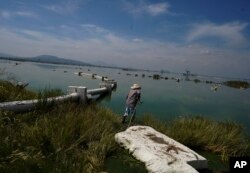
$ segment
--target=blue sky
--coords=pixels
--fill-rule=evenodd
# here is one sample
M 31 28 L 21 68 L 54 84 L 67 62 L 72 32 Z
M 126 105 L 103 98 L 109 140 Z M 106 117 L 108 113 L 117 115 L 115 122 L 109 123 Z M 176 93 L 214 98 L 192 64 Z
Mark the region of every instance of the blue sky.
M 195 73 L 246 78 L 250 78 L 250 0 L 190 0 L 186 1 L 176 0 L 171 0 L 165 1 L 161 0 L 42 0 L 0 0 L 0 52 L 3 53 L 28 57 L 46 54 L 88 62 L 108 64 L 127 67 L 159 70 L 161 69 L 179 72 L 183 72 L 188 69 Z

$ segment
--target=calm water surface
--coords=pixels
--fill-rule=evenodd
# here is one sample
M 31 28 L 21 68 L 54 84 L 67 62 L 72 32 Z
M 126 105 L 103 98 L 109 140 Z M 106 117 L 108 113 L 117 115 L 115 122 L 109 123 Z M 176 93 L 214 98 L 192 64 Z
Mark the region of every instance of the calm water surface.
M 18 65 L 11 61 L 0 61 L 0 68 L 5 70 L 8 75 L 0 76 L 2 78 L 10 78 L 14 77 L 16 80 L 29 82 L 29 88 L 35 90 L 42 90 L 45 88 L 59 88 L 66 92 L 67 90 L 67 86 L 74 85 L 78 85 L 85 86 L 89 88 L 95 88 L 99 87 L 100 80 L 92 79 L 88 76 L 81 77 L 73 73 L 81 71 L 88 73 L 93 73 L 114 79 L 118 82 L 118 86 L 111 96 L 104 99 L 101 103 L 117 113 L 122 115 L 124 111 L 124 104 L 125 98 L 130 87 L 134 83 L 139 83 L 142 87 L 142 104 L 137 107 L 137 115 L 140 116 L 143 114 L 148 113 L 164 121 L 172 119 L 179 116 L 195 116 L 199 115 L 217 120 L 230 121 L 235 121 L 243 124 L 250 133 L 250 89 L 245 90 L 241 90 L 228 87 L 222 85 L 215 93 L 211 88 L 212 84 L 200 83 L 195 83 L 192 81 L 185 81 L 183 76 L 176 74 L 163 74 L 164 77 L 168 77 L 169 79 L 154 80 L 148 76 L 152 75 L 152 73 L 146 72 L 138 72 L 124 71 L 117 69 L 100 68 L 90 67 L 83 67 L 60 65 L 43 64 L 26 62 Z M 199 79 L 203 81 L 208 80 L 221 82 L 226 80 L 221 78 L 212 78 L 195 76 L 189 79 Z M 179 83 L 171 79 L 173 77 L 178 77 L 182 79 Z M 142 74 L 146 74 L 143 79 Z M 139 74 L 136 78 L 135 74 Z M 127 75 L 128 72 L 132 75 Z

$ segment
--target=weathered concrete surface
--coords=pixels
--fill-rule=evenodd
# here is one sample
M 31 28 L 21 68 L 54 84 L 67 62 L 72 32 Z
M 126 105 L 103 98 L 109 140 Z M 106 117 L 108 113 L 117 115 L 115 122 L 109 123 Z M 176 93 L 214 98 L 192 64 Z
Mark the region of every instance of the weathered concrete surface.
M 115 87 L 116 83 L 116 82 L 112 83 L 103 83 L 101 84 L 102 88 L 93 89 L 87 90 L 87 88 L 83 86 L 69 86 L 68 93 L 67 95 L 49 98 L 46 99 L 47 104 L 55 101 L 56 102 L 62 102 L 68 100 L 76 101 L 80 101 L 82 103 L 86 104 L 88 100 L 94 98 L 93 96 L 99 95 L 100 96 L 106 93 L 111 93 L 112 89 Z M 41 100 L 35 99 L 33 100 L 28 100 L 18 101 L 6 102 L 0 103 L 0 110 L 5 110 L 19 112 L 25 111 L 29 111 L 35 108 L 35 105 Z
M 4 110 L 18 112 L 28 111 L 34 109 L 35 105 L 41 100 L 35 99 L 33 100 L 28 100 L 18 101 L 6 102 L 0 103 L 0 110 Z M 48 103 L 54 102 L 62 102 L 68 100 L 77 100 L 79 96 L 80 97 L 78 93 L 72 93 L 70 94 L 46 99 L 47 104 Z
M 187 147 L 159 132 L 150 127 L 146 126 L 133 126 L 124 131 L 116 134 L 115 137 L 116 142 L 130 151 L 134 157 L 143 162 L 144 162 L 149 173 L 170 173 L 174 172 L 183 173 L 195 173 L 199 172 L 195 169 L 200 169 L 207 168 L 207 160 L 203 157 L 198 154 Z

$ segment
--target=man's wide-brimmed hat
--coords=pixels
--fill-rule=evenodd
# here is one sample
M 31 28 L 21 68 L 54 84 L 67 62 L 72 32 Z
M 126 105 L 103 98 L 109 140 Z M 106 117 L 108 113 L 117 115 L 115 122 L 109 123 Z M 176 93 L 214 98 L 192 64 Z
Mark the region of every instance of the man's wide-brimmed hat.
M 133 84 L 131 87 L 131 89 L 140 89 L 142 87 L 138 84 Z

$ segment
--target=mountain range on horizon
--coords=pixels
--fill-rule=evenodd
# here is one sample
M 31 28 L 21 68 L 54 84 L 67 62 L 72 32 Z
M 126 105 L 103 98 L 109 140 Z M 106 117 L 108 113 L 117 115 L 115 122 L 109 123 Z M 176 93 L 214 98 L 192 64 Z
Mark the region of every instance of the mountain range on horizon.
M 3 53 L 0 52 L 0 59 L 3 59 L 21 61 L 37 62 L 44 63 L 60 64 L 73 65 L 91 66 L 96 66 L 112 68 L 122 68 L 124 67 L 119 67 L 113 64 L 110 64 L 103 61 L 84 62 L 82 61 L 63 58 L 57 56 L 51 55 L 41 55 L 33 57 L 22 57 L 9 54 Z M 129 69 L 133 70 L 137 70 L 135 69 L 129 68 Z
M 0 57 L 18 57 L 10 54 L 2 53 L 1 53 L 0 51 Z
M 51 55 L 39 55 L 39 56 L 27 58 L 25 59 L 32 61 L 42 62 L 57 63 L 64 64 L 79 65 L 92 65 L 92 64 L 76 60 L 75 60 L 64 58 L 59 57 Z
M 48 63 L 61 64 L 78 65 L 84 65 L 82 66 L 88 65 L 92 65 L 92 64 L 76 60 L 66 59 L 68 58 L 63 58 L 51 55 L 41 55 L 33 57 L 21 57 L 8 54 L 2 53 L 0 53 L 0 58 L 5 59 L 15 60 L 24 61 L 30 61 L 35 62 Z

